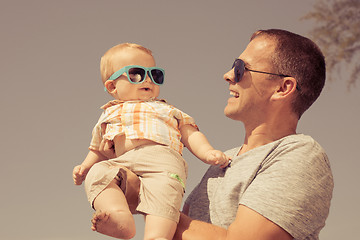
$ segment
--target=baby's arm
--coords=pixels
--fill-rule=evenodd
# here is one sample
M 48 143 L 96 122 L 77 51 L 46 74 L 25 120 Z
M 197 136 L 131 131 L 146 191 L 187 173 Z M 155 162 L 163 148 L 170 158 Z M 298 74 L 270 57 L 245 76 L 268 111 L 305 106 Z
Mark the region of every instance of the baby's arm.
M 208 164 L 215 165 L 219 165 L 223 168 L 227 166 L 230 159 L 230 157 L 226 156 L 223 152 L 214 149 L 210 144 L 205 135 L 192 125 L 187 124 L 180 127 L 180 132 L 182 136 L 181 140 L 184 145 L 197 157 L 204 162 Z
M 96 163 L 107 159 L 99 152 L 94 150 L 90 150 L 87 156 L 80 166 L 78 165 L 74 167 L 73 172 L 73 176 L 74 184 L 77 185 L 81 185 L 85 178 L 90 168 Z

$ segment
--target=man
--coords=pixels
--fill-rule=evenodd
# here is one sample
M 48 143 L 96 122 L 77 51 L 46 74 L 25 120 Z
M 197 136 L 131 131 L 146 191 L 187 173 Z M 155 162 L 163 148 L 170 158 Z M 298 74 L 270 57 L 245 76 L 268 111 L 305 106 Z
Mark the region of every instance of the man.
M 318 143 L 309 136 L 296 133 L 297 124 L 302 115 L 320 95 L 325 81 L 325 60 L 319 48 L 309 39 L 287 31 L 273 29 L 254 32 L 249 44 L 233 65 L 232 69 L 224 75 L 224 79 L 229 83 L 230 97 L 224 111 L 225 115 L 234 120 L 243 122 L 246 132 L 244 142 L 240 147 L 229 150 L 225 153 L 233 158 L 231 165 L 224 170 L 217 167 L 210 167 L 199 184 L 189 196 L 185 203 L 174 239 L 195 240 L 210 240 L 233 239 L 256 240 L 318 239 L 319 232 L 324 226 L 329 210 L 333 187 L 333 179 L 328 159 L 324 151 Z M 125 195 L 136 188 L 130 186 L 138 180 L 130 171 L 127 178 L 135 180 L 126 181 Z M 110 151 L 111 143 L 104 143 L 104 154 Z
M 308 39 L 288 31 L 272 29 L 255 32 L 245 50 L 234 63 L 232 69 L 224 75 L 224 79 L 229 83 L 230 97 L 224 111 L 225 115 L 231 119 L 243 122 L 246 132 L 243 146 L 227 151 L 227 155 L 232 156 L 232 165 L 225 170 L 210 167 L 202 180 L 187 199 L 178 226 L 175 239 L 202 239 L 206 240 L 217 239 L 272 239 L 276 240 L 289 239 L 318 239 L 319 232 L 324 226 L 329 210 L 333 187 L 333 178 L 326 154 L 317 142 L 309 136 L 296 133 L 296 127 L 301 116 L 319 96 L 325 81 L 325 64 L 323 55 L 316 45 Z

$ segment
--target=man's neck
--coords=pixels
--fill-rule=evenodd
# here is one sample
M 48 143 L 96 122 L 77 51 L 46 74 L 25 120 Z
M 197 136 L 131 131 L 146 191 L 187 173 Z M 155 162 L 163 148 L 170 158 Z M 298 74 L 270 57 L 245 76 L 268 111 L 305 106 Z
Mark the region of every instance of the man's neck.
M 276 125 L 264 123 L 255 127 L 249 127 L 245 129 L 246 133 L 243 145 L 239 153 L 240 154 L 244 153 L 253 149 L 257 147 L 262 146 L 282 138 L 291 135 L 296 134 L 297 121 L 293 121 L 289 124 L 284 123 Z

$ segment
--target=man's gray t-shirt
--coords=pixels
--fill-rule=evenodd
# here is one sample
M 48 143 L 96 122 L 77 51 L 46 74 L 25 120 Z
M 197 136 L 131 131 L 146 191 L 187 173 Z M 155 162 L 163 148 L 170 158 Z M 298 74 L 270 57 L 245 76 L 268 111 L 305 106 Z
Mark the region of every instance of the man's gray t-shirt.
M 264 216 L 285 230 L 296 239 L 318 239 L 319 232 L 324 226 L 329 212 L 330 202 L 334 184 L 329 162 L 324 150 L 312 137 L 301 134 L 288 136 L 268 144 L 258 147 L 238 156 L 240 147 L 226 151 L 227 155 L 232 157 L 232 165 L 225 170 L 215 166 L 210 167 L 199 184 L 189 196 L 185 203 L 190 206 L 189 213 L 190 217 L 226 228 L 235 220 L 238 205 L 242 204 Z

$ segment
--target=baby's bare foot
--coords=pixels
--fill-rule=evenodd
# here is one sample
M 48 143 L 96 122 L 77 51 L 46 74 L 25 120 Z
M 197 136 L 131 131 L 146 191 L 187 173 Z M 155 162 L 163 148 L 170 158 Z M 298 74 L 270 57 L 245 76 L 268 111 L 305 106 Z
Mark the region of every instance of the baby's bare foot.
M 92 225 L 91 229 L 100 233 L 117 238 L 126 239 L 132 239 L 135 235 L 135 225 L 134 220 L 131 214 L 127 215 L 121 212 L 115 211 L 96 211 L 93 216 L 91 221 Z
M 92 227 L 90 228 L 94 231 L 97 231 L 97 225 L 100 224 L 100 225 L 108 221 L 110 215 L 108 213 L 101 211 L 96 211 L 93 215 L 93 217 L 91 221 L 92 223 Z M 102 221 L 103 223 L 101 223 Z

